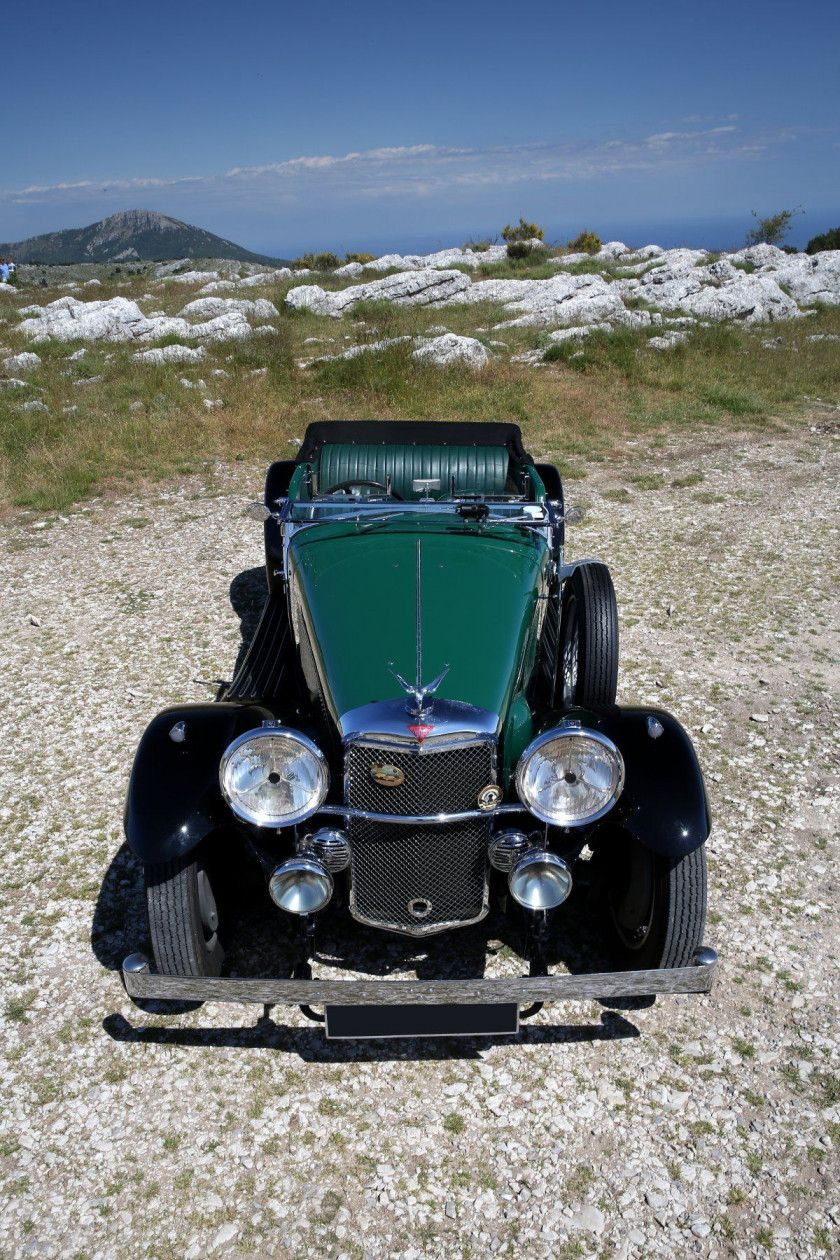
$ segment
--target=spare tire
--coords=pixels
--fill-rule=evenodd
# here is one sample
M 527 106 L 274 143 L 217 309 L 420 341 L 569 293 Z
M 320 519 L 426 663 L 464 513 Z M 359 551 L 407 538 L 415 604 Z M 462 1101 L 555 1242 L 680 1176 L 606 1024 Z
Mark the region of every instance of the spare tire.
M 608 567 L 600 562 L 587 562 L 576 567 L 563 586 L 555 697 L 555 707 L 562 708 L 612 706 L 616 700 L 618 669 L 618 619 L 615 593 Z

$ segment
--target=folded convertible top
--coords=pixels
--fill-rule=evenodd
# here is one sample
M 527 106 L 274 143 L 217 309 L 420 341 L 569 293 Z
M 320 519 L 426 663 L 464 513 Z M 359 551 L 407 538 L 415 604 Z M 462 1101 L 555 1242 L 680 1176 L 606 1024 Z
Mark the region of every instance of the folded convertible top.
M 518 462 L 533 464 L 533 458 L 524 450 L 520 427 L 514 424 L 490 422 L 404 421 L 347 420 L 313 422 L 307 427 L 303 442 L 296 459 L 297 464 L 313 462 L 322 446 L 335 443 L 477 446 L 506 447 L 511 458 Z

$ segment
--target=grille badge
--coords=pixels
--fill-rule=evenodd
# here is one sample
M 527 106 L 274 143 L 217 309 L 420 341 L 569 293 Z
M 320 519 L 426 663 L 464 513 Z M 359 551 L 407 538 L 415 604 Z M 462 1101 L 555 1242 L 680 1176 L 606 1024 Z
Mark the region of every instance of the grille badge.
M 408 728 L 411 733 L 420 743 L 434 730 L 434 726 L 430 724 L 411 724 Z
M 485 811 L 490 811 L 500 804 L 503 798 L 503 791 L 498 785 L 490 784 L 482 789 L 478 794 L 477 803 L 479 809 Z
M 433 907 L 431 902 L 427 898 L 411 898 L 407 904 L 408 912 L 416 919 L 421 920 L 426 918 L 431 912 Z
M 377 785 L 390 788 L 402 786 L 405 781 L 405 772 L 397 766 L 387 763 L 373 763 L 370 768 L 370 777 Z

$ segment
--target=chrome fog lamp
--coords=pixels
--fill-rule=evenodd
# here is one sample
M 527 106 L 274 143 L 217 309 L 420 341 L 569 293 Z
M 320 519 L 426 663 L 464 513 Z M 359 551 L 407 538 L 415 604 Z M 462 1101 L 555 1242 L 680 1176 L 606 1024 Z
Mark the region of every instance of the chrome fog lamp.
M 620 752 L 613 742 L 599 732 L 570 723 L 544 733 L 532 742 L 522 755 L 516 770 L 516 787 L 520 798 L 532 814 L 547 824 L 565 827 L 579 826 L 599 819 L 612 808 L 623 790 L 625 774 L 624 762 Z
M 509 875 L 508 884 L 512 896 L 524 908 L 534 911 L 542 911 L 554 909 L 567 899 L 572 889 L 572 876 L 569 867 L 560 857 L 549 851 L 531 849 L 516 861 Z
M 229 746 L 222 757 L 219 774 L 221 791 L 233 812 L 246 822 L 262 827 L 284 828 L 301 822 L 316 812 L 325 801 L 329 785 L 329 772 L 325 756 L 306 736 L 272 722 L 265 722 L 262 727 L 246 732 Z
M 532 845 L 528 837 L 524 832 L 515 830 L 508 830 L 499 833 L 493 837 L 489 849 L 489 860 L 494 869 L 504 873 L 510 872 L 517 859 L 530 849 Z
M 350 862 L 350 849 L 347 835 L 343 831 L 333 828 L 322 828 L 306 839 L 306 850 L 326 867 L 328 871 L 334 874 L 346 869 Z
M 334 886 L 332 876 L 325 866 L 314 858 L 303 856 L 296 856 L 285 861 L 274 870 L 269 882 L 269 892 L 272 899 L 280 908 L 292 914 L 301 915 L 313 914 L 324 908 L 332 897 Z

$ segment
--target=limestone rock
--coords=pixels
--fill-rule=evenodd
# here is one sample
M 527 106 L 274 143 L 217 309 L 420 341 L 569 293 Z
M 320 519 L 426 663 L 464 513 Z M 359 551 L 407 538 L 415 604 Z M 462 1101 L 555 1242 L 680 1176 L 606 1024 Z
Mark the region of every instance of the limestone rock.
M 378 299 L 393 301 L 402 305 L 428 305 L 447 301 L 470 287 L 470 279 L 459 271 L 437 270 L 424 270 L 397 274 L 337 292 L 327 292 L 316 285 L 297 286 L 288 292 L 285 302 L 293 309 L 306 309 L 318 314 L 339 318 L 359 301 Z
M 28 387 L 27 386 L 27 382 L 20 379 L 11 377 L 13 378 L 0 378 L 0 391 L 5 390 L 14 390 Z
M 367 353 L 374 353 L 395 345 L 413 340 L 409 335 L 392 338 L 388 338 L 361 344 L 352 347 L 347 350 L 334 355 L 327 355 L 321 356 L 311 361 L 312 365 L 333 361 L 353 359 Z
M 205 320 L 233 312 L 238 312 L 245 316 L 252 316 L 263 320 L 277 317 L 279 312 L 273 303 L 263 298 L 254 300 L 236 299 L 229 299 L 218 297 L 200 297 L 188 303 L 179 313 L 180 318 L 197 318 Z
M 235 281 L 226 279 L 212 281 L 206 284 L 199 289 L 199 294 L 214 294 L 220 292 L 236 290 L 239 284 Z
M 585 1204 L 576 1210 L 569 1221 L 571 1228 L 595 1233 L 600 1235 L 603 1231 L 605 1226 L 605 1220 L 604 1213 L 598 1208 L 591 1204 Z
M 840 251 L 825 251 L 815 255 L 783 255 L 783 259 L 770 274 L 777 283 L 785 286 L 794 300 L 799 303 L 809 305 L 819 302 L 828 305 L 840 305 Z
M 29 337 L 35 339 L 53 338 L 64 341 L 77 340 L 116 342 L 134 341 L 145 342 L 172 335 L 183 339 L 214 340 L 237 339 L 250 336 L 251 330 L 244 313 L 239 309 L 229 310 L 223 299 L 203 299 L 199 301 L 222 302 L 224 313 L 192 326 L 184 317 L 145 317 L 135 302 L 119 296 L 106 301 L 83 302 L 69 295 L 48 305 L 39 316 L 23 321 L 19 328 Z M 264 315 L 267 307 L 273 315 L 278 314 L 272 304 L 262 299 L 255 303 L 244 303 L 250 308 L 259 308 L 259 313 Z
M 451 364 L 460 363 L 473 370 L 478 370 L 486 366 L 490 356 L 486 348 L 476 339 L 448 333 L 424 342 L 412 351 L 412 357 L 420 362 L 436 366 L 447 366 Z
M 136 353 L 131 356 L 134 361 L 157 365 L 168 363 L 197 362 L 205 357 L 206 351 L 203 347 L 193 348 L 182 345 L 170 345 L 165 347 L 152 349 Z
M 503 304 L 508 310 L 524 312 L 500 323 L 497 327 L 530 326 L 561 326 L 623 318 L 626 312 L 621 296 L 599 275 L 580 275 L 558 274 L 546 280 L 489 280 L 475 282 L 455 300 L 471 303 L 489 301 Z
M 294 275 L 291 269 L 287 267 L 282 267 L 269 272 L 260 272 L 239 280 L 237 287 L 244 288 L 254 287 L 281 282 L 290 278 Z
M 688 340 L 687 334 L 676 331 L 667 331 L 661 335 L 650 338 L 647 343 L 648 348 L 659 350 L 665 350 L 681 344 L 685 344 Z
M 251 335 L 251 329 L 244 314 L 238 311 L 231 311 L 204 322 L 188 327 L 187 337 L 213 342 L 228 340 L 241 340 Z
M 29 371 L 41 365 L 42 361 L 40 357 L 36 354 L 31 352 L 25 352 L 2 359 L 2 364 L 5 369 L 12 371 Z
M 171 282 L 181 284 L 203 284 L 220 278 L 219 271 L 191 271 L 176 275 L 170 275 L 166 278 Z

